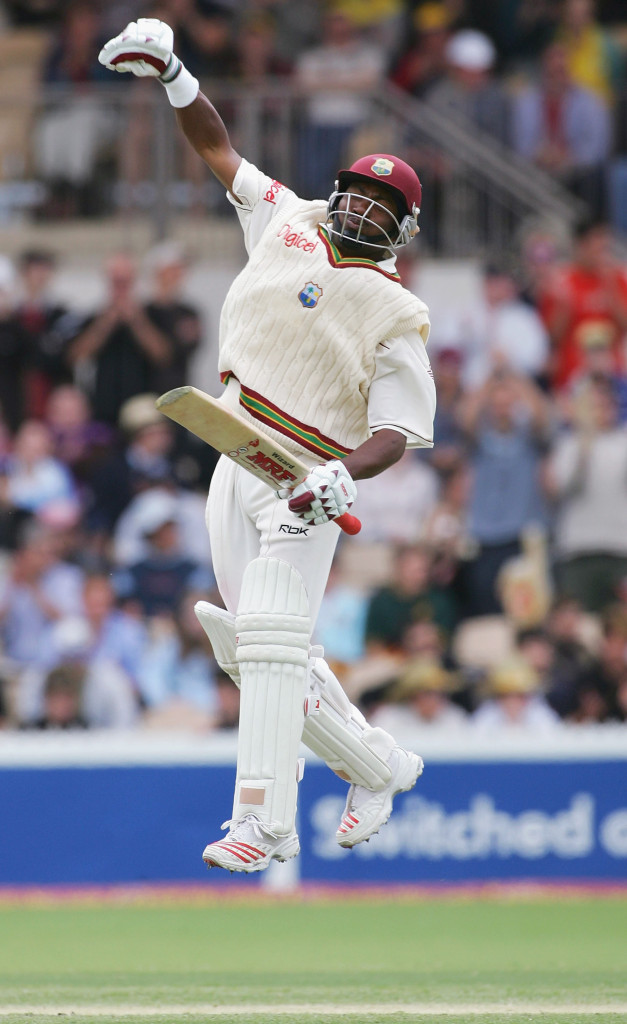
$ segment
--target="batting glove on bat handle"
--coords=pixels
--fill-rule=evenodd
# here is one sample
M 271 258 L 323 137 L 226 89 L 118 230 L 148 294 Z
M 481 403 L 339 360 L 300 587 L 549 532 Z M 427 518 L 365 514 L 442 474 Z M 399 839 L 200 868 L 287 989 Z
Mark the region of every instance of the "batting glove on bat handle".
M 348 514 L 348 510 L 353 503 L 357 492 L 354 481 L 341 461 L 335 460 L 315 467 L 300 484 L 296 486 L 289 496 L 288 506 L 295 515 L 311 525 L 320 525 L 333 520 L 346 532 L 352 534 L 358 533 L 362 526 L 357 518 Z

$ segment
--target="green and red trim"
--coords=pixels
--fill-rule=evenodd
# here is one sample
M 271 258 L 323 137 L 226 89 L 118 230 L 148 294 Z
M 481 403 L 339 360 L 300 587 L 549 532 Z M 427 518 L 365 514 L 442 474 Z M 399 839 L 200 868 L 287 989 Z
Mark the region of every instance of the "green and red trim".
M 315 428 L 288 415 L 267 399 L 240 383 L 240 391 L 239 402 L 251 416 L 296 442 L 302 447 L 325 460 L 334 459 L 342 459 L 353 450 L 327 437 Z M 232 375 L 231 370 L 221 374 L 222 382 L 226 384 Z
M 318 225 L 318 234 L 325 247 L 330 264 L 339 269 L 350 267 L 361 267 L 373 269 L 387 278 L 396 282 L 400 282 L 400 275 L 396 272 L 391 273 L 381 268 L 379 264 L 375 261 L 367 258 L 347 257 L 342 256 L 323 225 Z

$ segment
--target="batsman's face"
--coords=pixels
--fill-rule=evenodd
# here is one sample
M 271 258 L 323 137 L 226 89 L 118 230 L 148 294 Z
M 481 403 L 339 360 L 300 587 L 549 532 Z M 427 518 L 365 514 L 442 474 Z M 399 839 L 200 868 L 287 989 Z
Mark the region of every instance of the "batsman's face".
M 358 231 L 364 217 L 361 235 L 374 237 L 384 231 L 389 234 L 394 234 L 397 229 L 396 213 L 397 209 L 396 203 L 390 191 L 376 182 L 369 182 L 358 180 L 348 185 L 346 192 L 339 200 L 337 210 L 346 215 L 342 218 L 342 226 L 351 231 Z

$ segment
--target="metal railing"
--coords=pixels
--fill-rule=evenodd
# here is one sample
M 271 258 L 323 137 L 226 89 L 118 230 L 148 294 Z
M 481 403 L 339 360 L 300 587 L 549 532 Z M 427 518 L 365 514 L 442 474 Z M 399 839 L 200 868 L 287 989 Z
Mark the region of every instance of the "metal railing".
M 238 84 L 205 83 L 205 89 L 225 119 L 235 147 L 254 163 L 307 196 L 329 194 L 337 167 L 365 151 L 390 150 L 409 157 L 419 170 L 424 186 L 424 208 L 421 215 L 424 248 L 451 258 L 504 253 L 528 218 L 549 217 L 569 226 L 585 207 L 554 179 L 454 117 L 446 117 L 387 83 L 370 98 L 370 118 L 352 133 L 314 132 L 307 125 L 305 99 L 284 82 L 268 81 L 253 89 Z M 101 87 L 78 93 L 54 87 L 29 100 L 23 96 L 0 97 L 0 219 L 6 223 L 18 215 L 51 219 L 62 217 L 150 216 L 157 239 L 168 234 L 174 217 L 206 210 L 217 216 L 227 209 L 223 189 L 184 140 L 164 93 L 149 82 L 129 88 Z

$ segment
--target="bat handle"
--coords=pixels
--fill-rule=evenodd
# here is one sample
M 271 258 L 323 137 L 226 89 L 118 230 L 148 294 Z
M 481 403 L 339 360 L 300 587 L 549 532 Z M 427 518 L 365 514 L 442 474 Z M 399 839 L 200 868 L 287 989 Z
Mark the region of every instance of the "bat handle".
M 355 535 L 360 532 L 362 525 L 360 520 L 355 516 L 349 513 L 346 513 L 334 520 L 339 527 L 348 535 Z

